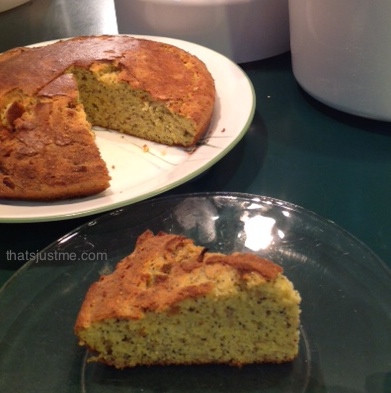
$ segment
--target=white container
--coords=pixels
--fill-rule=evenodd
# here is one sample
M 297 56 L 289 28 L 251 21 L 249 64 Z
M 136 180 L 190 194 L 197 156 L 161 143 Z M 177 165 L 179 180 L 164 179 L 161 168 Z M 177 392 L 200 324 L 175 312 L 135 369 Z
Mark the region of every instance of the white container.
M 391 121 L 391 0 L 289 0 L 292 64 L 295 77 L 304 90 L 320 101 L 334 108 L 353 114 L 379 120 Z
M 289 50 L 289 25 L 288 0 L 115 0 L 117 18 L 119 33 L 161 36 L 181 39 L 199 44 L 210 48 L 226 56 L 237 63 L 248 62 L 265 58 L 280 54 Z

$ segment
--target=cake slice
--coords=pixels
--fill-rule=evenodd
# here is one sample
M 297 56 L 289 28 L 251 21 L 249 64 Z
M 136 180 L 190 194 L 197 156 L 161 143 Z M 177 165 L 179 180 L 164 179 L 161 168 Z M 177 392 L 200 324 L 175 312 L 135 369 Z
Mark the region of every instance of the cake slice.
M 220 363 L 240 366 L 251 363 L 279 363 L 291 361 L 298 355 L 299 337 L 300 296 L 291 283 L 283 274 L 281 267 L 256 255 L 236 253 L 229 255 L 208 252 L 205 248 L 195 245 L 191 239 L 173 234 L 160 233 L 156 235 L 147 230 L 138 238 L 134 252 L 119 262 L 113 273 L 103 276 L 89 288 L 75 324 L 75 331 L 81 345 L 85 345 L 92 353 L 91 361 L 97 361 L 120 368 L 148 365 L 197 364 Z

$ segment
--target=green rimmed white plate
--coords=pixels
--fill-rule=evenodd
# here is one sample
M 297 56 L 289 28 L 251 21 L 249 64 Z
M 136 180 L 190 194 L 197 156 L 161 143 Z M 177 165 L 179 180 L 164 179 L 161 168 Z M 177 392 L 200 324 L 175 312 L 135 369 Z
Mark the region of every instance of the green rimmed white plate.
M 220 160 L 242 139 L 250 125 L 254 115 L 256 98 L 254 89 L 250 80 L 240 67 L 224 56 L 208 48 L 192 43 L 175 39 L 150 36 L 134 36 L 172 44 L 187 51 L 196 56 L 205 63 L 215 81 L 216 91 L 216 101 L 212 120 L 206 139 L 192 152 L 179 148 L 154 143 L 116 132 L 95 128 L 97 144 L 106 163 L 112 178 L 110 188 L 102 193 L 86 198 L 45 203 L 33 202 L 0 200 L 0 222 L 31 222 L 59 220 L 89 215 L 111 210 L 155 196 L 178 186 L 200 175 Z M 46 42 L 34 46 L 45 45 L 50 43 Z M 147 145 L 148 149 L 143 148 Z

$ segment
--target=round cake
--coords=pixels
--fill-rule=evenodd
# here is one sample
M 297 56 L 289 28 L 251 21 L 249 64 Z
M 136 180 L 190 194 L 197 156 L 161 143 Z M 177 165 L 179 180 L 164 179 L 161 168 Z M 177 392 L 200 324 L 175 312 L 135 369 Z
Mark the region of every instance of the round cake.
M 109 187 L 110 175 L 95 143 L 91 127 L 95 125 L 111 129 L 163 144 L 186 147 L 195 146 L 207 132 L 213 113 L 215 98 L 215 88 L 213 79 L 203 62 L 187 52 L 174 46 L 159 42 L 122 35 L 79 37 L 33 48 L 27 47 L 13 49 L 0 55 L 0 198 L 30 200 L 54 200 L 86 196 L 101 192 Z

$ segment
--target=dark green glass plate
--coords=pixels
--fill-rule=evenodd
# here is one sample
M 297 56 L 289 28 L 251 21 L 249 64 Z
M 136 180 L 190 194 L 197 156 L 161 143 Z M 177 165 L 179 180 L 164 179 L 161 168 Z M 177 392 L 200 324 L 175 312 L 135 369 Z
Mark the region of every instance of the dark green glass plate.
M 133 205 L 105 215 L 73 231 L 39 253 L 7 282 L 0 292 L 0 393 L 41 393 L 172 392 L 198 392 L 237 393 L 280 392 L 391 393 L 391 272 L 366 246 L 331 222 L 301 208 L 285 202 L 255 195 L 212 193 L 160 198 Z M 102 273 L 110 271 L 120 259 L 132 251 L 136 238 L 146 229 L 183 234 L 216 252 L 250 251 L 269 258 L 281 265 L 302 296 L 301 342 L 299 357 L 291 363 L 282 365 L 253 365 L 236 368 L 228 366 L 139 367 L 120 371 L 98 364 L 86 363 L 86 351 L 78 346 L 73 327 L 78 311 L 88 287 Z

